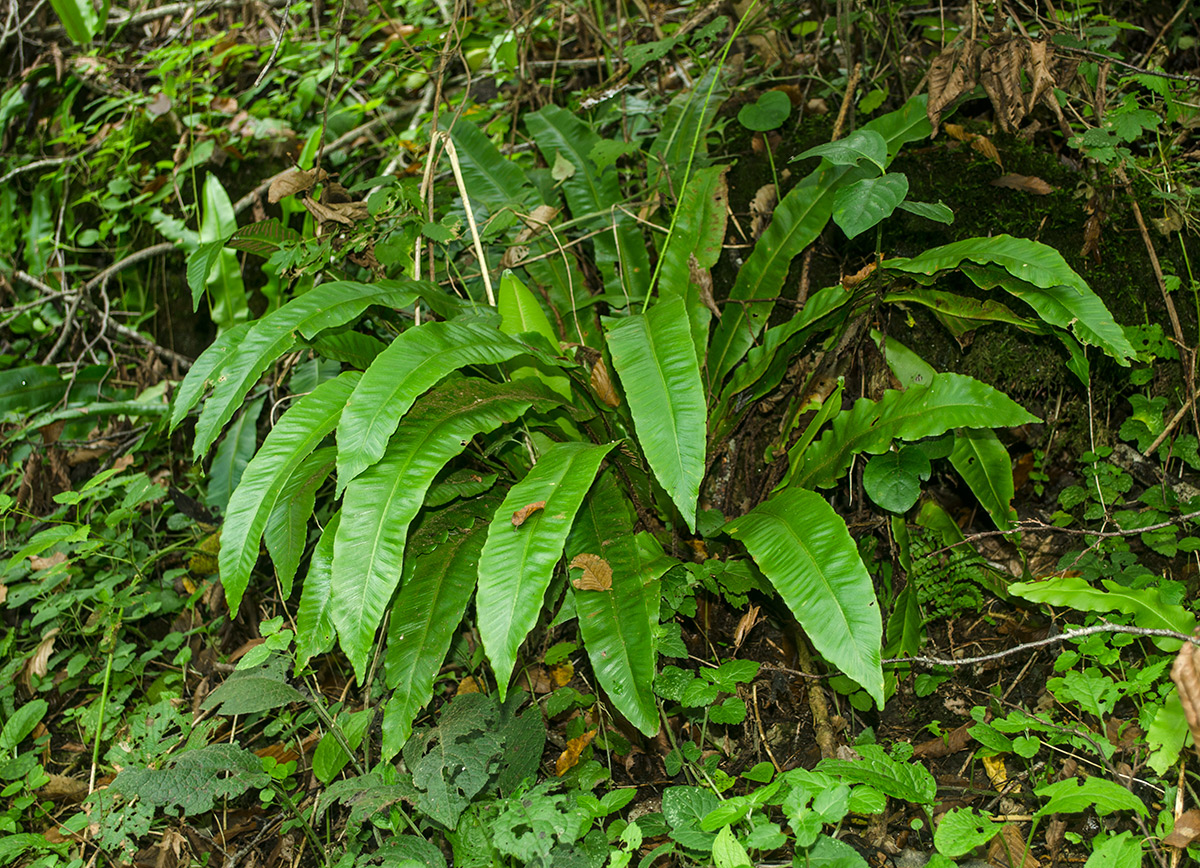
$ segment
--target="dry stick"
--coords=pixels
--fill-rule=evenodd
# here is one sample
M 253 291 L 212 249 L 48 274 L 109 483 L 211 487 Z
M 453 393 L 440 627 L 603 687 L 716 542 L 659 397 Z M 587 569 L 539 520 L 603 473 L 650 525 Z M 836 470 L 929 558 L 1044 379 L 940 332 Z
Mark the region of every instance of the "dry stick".
M 768 756 L 777 773 L 782 773 L 783 769 L 774 754 L 765 733 L 761 719 L 757 697 L 757 684 L 752 684 L 752 699 L 757 730 L 761 741 Z
M 1143 458 L 1147 458 L 1155 452 L 1162 443 L 1172 432 L 1195 402 L 1196 395 L 1193 393 L 1177 412 L 1166 426 L 1164 430 L 1142 454 Z
M 830 758 L 836 756 L 833 731 L 829 718 L 828 701 L 819 685 L 812 685 L 808 691 L 808 702 L 813 718 L 814 737 L 820 749 L 823 758 Z M 808 637 L 801 632 L 796 643 L 796 656 L 802 671 L 811 678 L 820 677 L 816 671 L 808 646 Z
M 495 307 L 496 302 L 484 252 L 455 147 L 448 133 L 444 131 L 436 131 L 433 136 L 442 138 L 442 144 L 449 158 L 456 183 L 463 201 L 468 223 L 472 236 L 474 249 L 479 261 L 487 298 L 490 306 Z

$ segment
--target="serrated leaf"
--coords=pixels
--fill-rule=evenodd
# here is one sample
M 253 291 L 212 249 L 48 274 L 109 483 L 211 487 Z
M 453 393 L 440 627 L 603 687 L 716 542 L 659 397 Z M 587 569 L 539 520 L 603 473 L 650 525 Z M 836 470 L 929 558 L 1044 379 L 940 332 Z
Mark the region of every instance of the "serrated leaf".
M 642 449 L 659 482 L 671 497 L 688 527 L 694 532 L 699 487 L 705 471 L 707 423 L 704 394 L 684 301 L 676 297 L 661 300 L 646 313 L 625 317 L 609 328 L 607 342 L 626 395 Z
M 602 461 L 615 444 L 598 446 L 570 441 L 554 445 L 543 454 L 524 479 L 513 486 L 494 516 L 480 562 L 476 605 L 478 624 L 487 655 L 495 672 L 501 701 L 505 698 L 518 649 L 540 614 L 543 599 L 572 523 Z M 518 508 L 542 499 L 547 505 L 515 529 L 508 519 Z
M 974 809 L 969 807 L 953 809 L 944 814 L 938 822 L 934 835 L 935 845 L 939 853 L 952 858 L 957 858 L 965 855 L 989 841 L 1001 831 L 1001 825 L 993 822 L 990 814 L 982 814 Z
M 486 525 L 481 523 L 470 529 L 452 531 L 447 540 L 426 555 L 406 558 L 404 577 L 389 621 L 385 674 L 386 684 L 394 691 L 384 710 L 382 758 L 388 761 L 397 754 L 411 736 L 413 719 L 432 695 L 433 684 L 475 588 L 479 559 L 486 536 Z
M 241 404 L 245 396 L 269 365 L 296 343 L 296 334 L 309 339 L 325 329 L 343 325 L 358 316 L 371 305 L 378 304 L 399 308 L 410 304 L 416 296 L 413 282 L 391 282 L 375 284 L 332 282 L 320 285 L 252 324 L 240 326 L 229 340 L 218 339 L 194 364 L 180 388 L 172 418 L 172 427 L 177 426 L 187 411 L 198 401 L 209 381 L 214 384 L 213 393 L 205 404 L 197 423 L 193 454 L 197 460 L 202 457 Z
M 861 685 L 881 708 L 884 704 L 881 656 L 882 622 L 871 579 L 842 520 L 819 494 L 805 489 L 791 488 L 783 491 L 726 525 L 726 532 L 741 541 L 801 624 L 816 649 L 825 659 Z
M 246 467 L 241 482 L 230 501 L 222 532 L 221 546 L 218 560 L 221 579 L 231 614 L 236 614 L 258 556 L 262 535 L 286 483 L 306 458 L 334 428 L 345 404 L 361 375 L 355 372 L 348 372 L 322 384 L 287 410 L 265 439 L 259 451 Z
M 403 331 L 377 358 L 364 374 L 362 380 L 349 401 L 338 428 L 338 487 L 342 488 L 382 457 L 389 440 L 416 399 L 451 372 L 467 366 L 499 363 L 533 350 L 496 329 L 475 323 L 452 322 L 432 322 Z
M 862 745 L 856 748 L 862 758 L 857 760 L 823 759 L 817 766 L 818 771 L 834 775 L 846 783 L 860 783 L 865 784 L 889 796 L 918 805 L 931 805 L 936 795 L 936 783 L 931 773 L 922 766 L 899 762 L 891 758 L 878 745 Z
M 232 744 L 218 743 L 167 758 L 168 767 L 161 769 L 129 769 L 121 772 L 109 785 L 110 790 L 131 799 L 135 797 L 148 804 L 167 809 L 170 814 L 176 807 L 189 816 L 205 813 L 213 809 L 215 800 L 236 797 L 253 788 L 267 786 L 271 777 L 263 770 L 261 760 L 254 753 Z
M 615 484 L 610 472 L 598 481 L 571 530 L 566 553 L 573 558 L 585 552 L 600 556 L 611 568 L 611 591 L 575 591 L 574 596 L 580 629 L 595 675 L 614 706 L 643 733 L 653 736 L 660 725 L 652 686 L 656 672 L 655 633 L 658 624 L 659 578 L 670 562 L 647 563 L 643 560 L 633 528 L 633 515 L 628 503 Z
M 835 417 L 828 432 L 808 448 L 792 476 L 791 483 L 811 487 L 830 487 L 846 472 L 854 455 L 860 453 L 878 454 L 888 449 L 893 440 L 917 440 L 938 435 L 954 428 L 986 428 L 1015 426 L 1038 420 L 1002 393 L 985 384 L 964 375 L 941 373 L 926 385 L 911 386 L 905 391 L 887 390 L 877 403 L 861 397 L 851 410 Z
M 1101 817 L 1119 811 L 1131 810 L 1143 816 L 1149 816 L 1149 812 L 1144 802 L 1128 789 L 1113 781 L 1097 777 L 1089 777 L 1082 781 L 1072 778 L 1035 788 L 1035 794 L 1048 800 L 1033 816 L 1037 818 L 1057 813 L 1075 813 L 1093 810 Z
M 364 676 L 375 633 L 400 579 L 408 527 L 415 517 L 436 474 L 478 434 L 489 432 L 519 417 L 535 403 L 553 405 L 544 391 L 537 391 L 529 381 L 498 385 L 471 378 L 445 384 L 417 402 L 392 440 L 382 458 L 355 479 L 346 489 L 342 508 L 343 520 L 335 540 L 332 582 L 336 605 L 332 612 L 342 647 L 360 679 Z

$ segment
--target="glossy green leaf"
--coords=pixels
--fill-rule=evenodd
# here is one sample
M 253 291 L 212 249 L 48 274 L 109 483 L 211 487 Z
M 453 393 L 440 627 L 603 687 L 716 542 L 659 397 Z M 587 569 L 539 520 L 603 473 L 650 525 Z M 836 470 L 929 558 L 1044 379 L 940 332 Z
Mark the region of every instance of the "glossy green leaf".
M 209 293 L 212 319 L 221 332 L 249 319 L 248 299 L 236 253 L 226 247 L 216 258 L 206 282 Z M 228 239 L 237 229 L 236 217 L 228 195 L 215 174 L 209 172 L 204 183 L 202 217 L 198 239 L 203 244 Z
M 833 220 L 850 239 L 877 225 L 891 215 L 908 193 L 908 181 L 906 176 L 900 173 L 888 173 L 880 177 L 863 179 L 842 187 L 835 193 L 832 214 Z
M 495 514 L 480 561 L 476 606 L 479 629 L 498 684 L 501 701 L 505 697 L 519 647 L 536 622 L 556 563 L 560 559 L 568 532 L 603 459 L 615 444 L 599 446 L 573 442 L 557 444 L 545 452 L 524 479 L 513 486 Z M 513 526 L 512 515 L 518 510 L 543 501 L 546 506 L 533 512 L 520 526 Z
M 964 429 L 956 433 L 953 451 L 950 455 L 951 464 L 971 489 L 998 529 L 1005 531 L 1012 529 L 1015 517 L 1011 505 L 1014 492 L 1014 485 L 1011 461 L 1008 451 L 991 429 Z
M 338 428 L 338 485 L 341 489 L 380 458 L 403 417 L 416 399 L 450 373 L 467 366 L 499 363 L 531 351 L 528 347 L 492 327 L 466 322 L 431 322 L 404 330 L 377 358 L 365 374 L 350 400 Z
M 187 256 L 186 277 L 192 295 L 193 311 L 197 311 L 201 300 L 207 287 L 209 277 L 221 256 L 224 244 L 223 239 L 218 239 L 201 244 Z
M 238 418 L 228 429 L 222 441 L 218 446 L 210 469 L 209 482 L 206 493 L 206 502 L 208 506 L 224 510 L 257 446 L 257 423 L 264 405 L 265 395 L 246 406 Z
M 504 270 L 497 295 L 497 309 L 502 318 L 500 328 L 505 334 L 517 336 L 523 333 L 535 333 L 545 338 L 551 347 L 556 348 L 560 346 L 558 337 L 543 309 L 536 298 L 511 270 Z M 523 366 L 510 371 L 511 378 L 516 379 L 529 376 L 535 377 L 568 400 L 572 397 L 569 378 L 561 374 L 551 374 L 537 367 Z
M 706 134 L 730 92 L 722 78 L 720 64 L 710 64 L 704 75 L 695 80 L 691 89 L 677 94 L 672 98 L 663 115 L 659 133 L 649 147 L 649 186 L 664 196 L 675 195 L 685 187 L 685 174 L 691 157 L 691 168 L 693 172 L 707 165 L 707 147 Z
M 58 16 L 69 38 L 77 44 L 83 45 L 91 41 L 104 25 L 90 0 L 51 0 L 51 5 Z
M 336 636 L 336 630 L 331 614 L 335 601 L 333 597 L 331 580 L 334 540 L 340 523 L 341 515 L 340 509 L 328 521 L 314 549 L 304 583 L 297 614 L 296 641 L 297 668 L 301 668 L 314 656 L 325 653 L 332 649 Z
M 824 160 L 819 167 L 782 198 L 775 210 L 772 221 L 739 271 L 729 297 L 736 302 L 726 306 L 720 323 L 714 331 L 708 354 L 710 391 L 714 391 L 744 356 L 769 319 L 792 262 L 823 230 L 832 213 L 834 192 L 842 185 L 875 174 L 875 168 L 836 166 Z M 926 116 L 926 100 L 923 96 L 912 99 L 899 110 L 872 121 L 863 128 L 880 134 L 886 143 L 889 161 L 903 144 L 926 137 L 932 129 Z
M 888 143 L 880 133 L 868 127 L 852 132 L 843 138 L 813 147 L 792 158 L 791 163 L 817 156 L 834 165 L 854 166 L 864 159 L 878 167 L 881 172 L 885 169 L 888 159 Z
M 270 257 L 277 249 L 286 244 L 300 242 L 301 234 L 293 229 L 284 225 L 278 218 L 269 218 L 242 227 L 233 232 L 227 243 L 228 248 L 249 252 L 264 257 Z
M 348 364 L 357 370 L 364 370 L 370 366 L 382 351 L 386 348 L 387 344 L 375 337 L 357 332 L 349 331 L 318 336 L 312 343 L 314 349 L 323 358 Z
M 962 268 L 982 288 L 988 289 L 999 286 L 1028 303 L 1044 321 L 1059 328 L 1069 329 L 1082 343 L 1098 347 L 1122 364 L 1127 365 L 1135 353 L 1124 333 L 1102 302 L 1057 250 L 1035 241 L 1002 234 L 987 238 L 976 237 L 929 250 L 908 260 L 885 260 L 884 267 L 932 278 L 936 273 L 960 267 L 966 261 L 995 268 Z
M 53 402 L 60 401 L 66 391 L 67 383 L 54 365 L 32 365 L 0 371 L 0 414 L 12 412 L 25 416 Z
M 431 698 L 435 678 L 447 654 L 455 631 L 461 621 L 476 584 L 479 560 L 486 537 L 486 524 L 480 523 L 466 530 L 454 529 L 442 544 L 423 556 L 406 558 L 403 581 L 390 617 L 385 665 L 386 684 L 394 691 L 384 710 L 382 758 L 388 760 L 397 754 L 412 734 L 412 724 L 418 712 Z
M 815 649 L 831 664 L 859 683 L 881 708 L 884 702 L 880 647 L 882 636 L 882 622 L 872 583 L 845 524 L 821 496 L 812 491 L 792 487 L 772 497 L 744 516 L 726 524 L 726 531 L 744 544 L 759 567 L 776 588 L 811 640 Z
M 517 163 L 504 157 L 478 127 L 460 118 L 454 122 L 448 132 L 458 152 L 464 179 L 473 204 L 484 206 L 491 217 L 507 207 L 525 210 L 528 195 L 532 190 L 524 172 Z
M 980 428 L 1010 427 L 1038 420 L 1006 396 L 989 386 L 964 375 L 944 373 L 936 375 L 929 385 L 911 387 L 904 391 L 888 390 L 878 403 L 860 397 L 851 410 L 836 417 L 830 430 L 807 450 L 791 482 L 807 487 L 827 487 L 833 485 L 847 470 L 854 455 L 861 453 L 879 454 L 886 450 L 894 439 L 915 440 L 935 436 L 954 428 Z
M 599 173 L 588 155 L 600 137 L 579 118 L 561 107 L 549 105 L 539 111 L 526 116 L 526 122 L 540 152 L 552 166 L 560 156 L 568 161 L 577 171 L 563 182 L 563 190 L 575 218 L 588 217 L 583 224 L 587 229 L 606 229 L 593 238 L 596 263 L 604 279 L 606 291 L 638 298 L 645 296 L 651 274 L 646 243 L 637 222 L 615 207 L 624 202 L 615 167 Z
M 876 504 L 886 510 L 897 513 L 907 512 L 917 501 L 920 495 L 920 482 L 929 477 L 931 470 L 929 459 L 922 451 L 914 447 L 906 447 L 897 451 L 889 451 L 872 457 L 863 469 L 863 484 L 865 492 Z
M 1103 590 L 1097 589 L 1080 577 L 1052 577 L 1033 582 L 1016 583 L 1009 586 L 1010 593 L 1027 600 L 1089 612 L 1119 612 L 1132 616 L 1136 625 L 1145 628 L 1167 629 L 1189 635 L 1195 628 L 1196 616 L 1180 605 L 1166 602 L 1157 588 L 1151 587 L 1136 589 L 1122 585 L 1111 579 L 1101 580 Z M 1166 637 L 1150 637 L 1158 648 L 1166 652 L 1176 652 L 1181 646 L 1181 640 Z
M 308 527 L 314 511 L 317 491 L 333 470 L 336 460 L 335 447 L 322 447 L 310 454 L 287 481 L 274 508 L 271 513 L 264 531 L 264 539 L 282 586 L 284 599 L 290 597 L 293 581 L 308 541 Z
M 940 200 L 936 203 L 916 202 L 907 200 L 898 204 L 900 209 L 924 218 L 948 225 L 952 224 L 954 220 L 954 212 Z
M 921 615 L 919 599 L 914 586 L 910 583 L 897 596 L 887 622 L 886 634 L 887 640 L 883 650 L 883 657 L 913 656 L 919 652 L 924 640 L 923 620 Z M 903 517 L 898 518 L 903 522 Z
M 197 360 L 181 386 L 172 418 L 172 426 L 177 425 L 184 415 L 199 399 L 207 382 L 213 382 L 213 393 L 206 402 L 197 423 L 193 455 L 197 460 L 206 452 L 262 374 L 277 358 L 294 346 L 297 334 L 309 339 L 325 329 L 344 325 L 374 304 L 399 308 L 409 305 L 415 297 L 411 283 L 393 281 L 370 284 L 338 281 L 320 285 L 252 324 L 240 326 L 234 331 L 237 336 L 223 341 L 224 335 Z
M 545 396 L 527 381 L 497 385 L 478 379 L 463 379 L 444 384 L 415 403 L 380 459 L 352 481 L 346 489 L 342 507 L 343 521 L 335 541 L 332 583 L 337 604 L 332 613 L 341 645 L 362 682 L 376 632 L 400 579 L 408 528 L 420 509 L 433 479 L 450 460 L 461 453 L 476 434 L 489 432 L 519 417 L 536 402 L 546 402 Z
M 223 528 L 218 562 L 226 599 L 232 614 L 236 614 L 259 554 L 260 542 L 268 520 L 287 482 L 304 460 L 333 429 L 360 375 L 351 371 L 322 384 L 287 410 L 268 434 L 258 452 L 246 467 L 239 485 L 231 498 Z
M 682 299 L 675 297 L 659 301 L 645 314 L 632 315 L 616 321 L 608 331 L 607 340 L 615 368 L 620 378 L 642 449 L 657 479 L 675 503 L 688 527 L 694 531 L 697 499 L 705 468 L 706 436 L 706 405 L 686 309 Z
M 618 711 L 644 734 L 652 737 L 659 729 L 658 712 L 652 687 L 656 672 L 655 633 L 660 601 L 659 578 L 670 562 L 660 559 L 658 572 L 643 561 L 635 533 L 632 509 L 608 472 L 598 482 L 572 528 L 566 547 L 568 558 L 584 553 L 603 557 L 612 569 L 612 588 L 606 591 L 574 589 L 574 598 L 580 630 L 595 676 Z M 572 569 L 573 579 L 581 573 Z
M 932 382 L 937 371 L 916 353 L 894 338 L 889 336 L 884 341 L 884 336 L 873 328 L 870 333 L 884 357 L 892 373 L 904 389 L 914 386 L 924 386 Z
M 987 322 L 998 322 L 1014 325 L 1026 331 L 1041 330 L 1040 324 L 1018 315 L 1004 304 L 986 299 L 976 299 L 956 293 L 913 287 L 907 287 L 899 290 L 887 292 L 882 299 L 887 303 L 914 304 L 922 305 L 939 314 L 973 322 L 972 327 Z

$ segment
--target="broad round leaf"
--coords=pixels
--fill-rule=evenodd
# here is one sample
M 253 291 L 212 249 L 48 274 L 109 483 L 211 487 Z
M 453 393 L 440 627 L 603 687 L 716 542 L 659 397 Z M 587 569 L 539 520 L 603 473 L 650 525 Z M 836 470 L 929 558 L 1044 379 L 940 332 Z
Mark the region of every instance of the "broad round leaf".
M 971 808 L 955 808 L 943 815 L 935 830 L 934 840 L 937 851 L 951 858 L 963 856 L 992 839 L 1002 829 L 1001 825 L 992 822 L 990 816 L 986 816 Z
M 764 132 L 776 129 L 786 121 L 791 111 L 791 101 L 785 93 L 779 90 L 769 90 L 760 95 L 755 102 L 743 105 L 738 113 L 738 120 L 747 129 L 758 132 Z
M 890 452 L 875 456 L 869 460 L 863 472 L 863 483 L 865 491 L 877 505 L 892 512 L 904 513 L 915 504 L 920 494 L 920 482 L 922 478 L 927 478 L 930 472 L 930 461 L 920 449 L 908 447 L 896 452 Z
M 832 215 L 833 219 L 849 238 L 853 238 L 890 216 L 907 195 L 908 183 L 907 177 L 899 173 L 888 173 L 878 178 L 864 179 L 841 189 L 835 194 Z

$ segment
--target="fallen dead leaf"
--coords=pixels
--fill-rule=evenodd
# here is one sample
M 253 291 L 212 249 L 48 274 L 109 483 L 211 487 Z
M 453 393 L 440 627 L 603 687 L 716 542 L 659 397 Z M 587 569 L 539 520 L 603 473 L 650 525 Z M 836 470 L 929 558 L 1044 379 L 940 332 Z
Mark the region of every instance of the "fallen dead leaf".
M 546 503 L 544 500 L 534 502 L 522 507 L 514 512 L 511 519 L 512 524 L 514 528 L 519 528 L 535 512 L 545 508 Z
M 1190 809 L 1179 816 L 1175 821 L 1173 831 L 1162 841 L 1166 845 L 1182 849 L 1187 847 L 1198 838 L 1200 838 L 1200 809 Z
M 616 393 L 606 366 L 602 358 L 598 358 L 592 366 L 590 376 L 590 383 L 598 398 L 607 406 L 615 408 L 620 406 L 620 398 Z
M 66 562 L 67 556 L 65 552 L 58 551 L 46 557 L 34 556 L 29 557 L 30 566 L 31 570 L 37 572 Z
M 560 688 L 565 686 L 573 679 L 575 670 L 573 665 L 570 661 L 566 661 L 558 665 L 554 666 L 551 670 L 550 674 L 556 686 Z
M 1057 189 L 1038 177 L 1009 173 L 991 181 L 990 185 L 1018 190 L 1038 195 L 1047 195 Z
M 466 676 L 460 682 L 456 690 L 456 695 L 461 695 L 471 693 L 480 693 L 484 692 L 479 683 L 473 676 Z
M 316 170 L 300 170 L 296 169 L 282 175 L 274 180 L 268 188 L 268 202 L 275 203 L 286 197 L 312 189 L 318 181 L 324 181 L 328 174 L 324 170 L 320 170 L 319 178 Z
M 969 728 L 975 725 L 974 721 L 957 728 L 948 733 L 944 737 L 931 739 L 915 746 L 913 754 L 917 758 L 938 758 L 952 755 L 964 751 L 973 740 L 968 732 Z
M 598 733 L 598 729 L 587 731 L 577 738 L 568 741 L 566 750 L 561 753 L 556 762 L 556 776 L 561 777 L 578 763 L 581 753 L 590 743 Z
M 991 840 L 988 850 L 988 862 L 1000 868 L 1039 868 L 1040 863 L 1027 847 L 1025 836 L 1017 825 L 1007 822 L 1002 828 L 1001 833 Z
M 60 628 L 53 628 L 45 634 L 33 654 L 26 662 L 22 675 L 22 681 L 27 691 L 33 693 L 33 678 L 44 678 L 48 671 L 48 662 L 54 651 L 55 640 Z
M 572 580 L 573 585 L 577 590 L 608 591 L 612 589 L 612 567 L 604 558 L 594 554 L 586 553 L 580 553 L 573 558 L 569 565 L 571 569 L 579 568 L 583 571 L 581 576 Z

